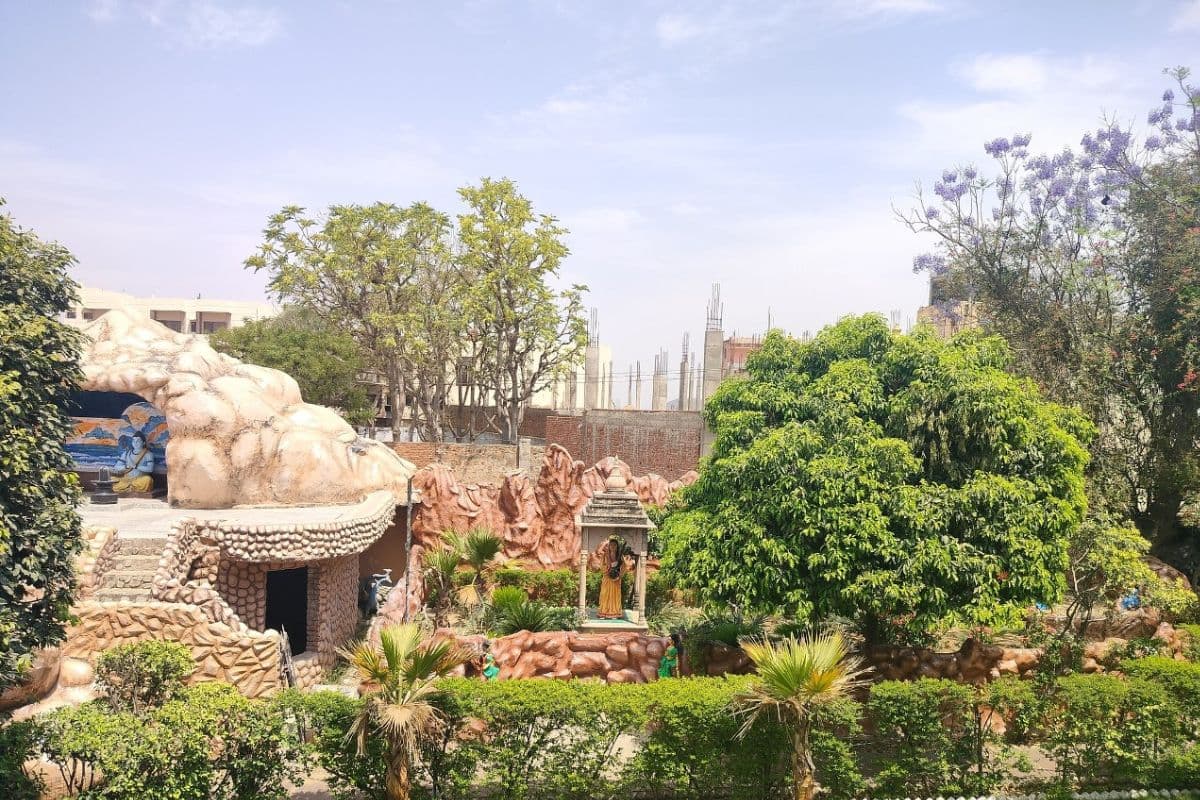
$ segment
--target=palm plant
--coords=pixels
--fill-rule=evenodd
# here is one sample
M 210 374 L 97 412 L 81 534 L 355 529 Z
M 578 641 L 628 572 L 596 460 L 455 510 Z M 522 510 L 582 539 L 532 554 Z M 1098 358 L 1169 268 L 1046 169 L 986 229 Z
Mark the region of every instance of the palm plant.
M 460 551 L 452 546 L 445 546 L 428 550 L 423 555 L 424 577 L 432 598 L 435 624 L 439 627 L 444 625 L 454 589 L 455 574 L 462 558 Z
M 365 755 L 370 738 L 377 735 L 384 741 L 387 753 L 385 788 L 387 800 L 409 800 L 411 789 L 411 768 L 422 741 L 439 733 L 446 723 L 433 703 L 438 693 L 436 681 L 445 677 L 471 656 L 451 641 L 423 641 L 423 634 L 417 625 L 409 623 L 384 628 L 380 635 L 380 644 L 377 648 L 364 641 L 343 653 L 359 680 L 368 687 L 360 710 L 347 733 L 347 739 L 355 739 L 359 756 Z
M 502 549 L 503 540 L 486 528 L 477 526 L 470 529 L 464 534 L 454 534 L 443 536 L 446 544 L 457 551 L 472 569 L 471 582 L 460 590 L 460 598 L 470 606 L 480 601 L 479 584 L 483 571 Z
M 788 638 L 776 643 L 761 641 L 742 641 L 742 648 L 757 667 L 758 678 L 748 691 L 737 698 L 738 712 L 745 718 L 738 736 L 744 736 L 759 719 L 765 716 L 778 718 L 789 731 L 792 738 L 793 797 L 797 800 L 812 800 L 814 789 L 814 767 L 810 742 L 810 735 L 815 715 L 821 706 L 846 698 L 861 681 L 863 674 L 860 660 L 849 656 L 845 641 L 840 633 L 834 632 L 811 637 Z

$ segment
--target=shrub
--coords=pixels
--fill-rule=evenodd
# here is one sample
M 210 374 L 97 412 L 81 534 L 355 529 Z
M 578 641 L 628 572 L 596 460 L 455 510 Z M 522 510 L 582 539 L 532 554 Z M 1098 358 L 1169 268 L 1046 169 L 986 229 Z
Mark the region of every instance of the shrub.
M 569 606 L 576 604 L 578 597 L 578 572 L 570 569 L 531 570 L 509 565 L 495 569 L 492 574 L 493 583 L 499 587 L 518 587 L 524 590 L 529 599 L 536 600 L 550 605 Z
M 381 737 L 367 737 L 366 752 L 359 756 L 355 739 L 346 737 L 362 701 L 334 691 L 321 691 L 301 695 L 297 692 L 313 737 L 312 744 L 319 765 L 327 772 L 330 791 L 335 800 L 386 800 L 385 780 L 386 758 L 384 742 Z
M 1183 654 L 1190 662 L 1200 662 L 1200 624 L 1189 624 L 1187 625 L 1182 625 L 1178 628 L 1182 634 L 1184 647 Z
M 491 604 L 498 614 L 510 608 L 522 604 L 530 599 L 527 593 L 521 586 L 497 586 L 491 592 Z
M 44 787 L 40 775 L 27 773 L 23 766 L 27 760 L 34 757 L 38 735 L 36 724 L 31 721 L 11 722 L 4 723 L 0 720 L 0 791 L 0 795 L 8 800 L 38 800 Z
M 1164 755 L 1182 744 L 1181 709 L 1164 687 L 1141 678 L 1124 679 L 1113 675 L 1068 675 L 1057 680 L 1044 731 L 1048 748 L 1058 764 L 1059 776 L 1065 785 L 1106 779 L 1119 784 L 1141 782 L 1151 776 Z
M 775 720 L 760 720 L 742 739 L 737 737 L 740 724 L 730 711 L 735 697 L 746 690 L 751 679 L 743 675 L 717 678 L 691 678 L 657 682 L 637 687 L 643 695 L 646 709 L 645 739 L 626 770 L 631 782 L 652 797 L 673 797 L 694 799 L 784 796 L 790 772 L 786 755 L 792 750 L 785 731 Z M 814 751 L 818 751 L 817 781 L 827 786 L 830 764 L 820 759 L 831 752 L 826 738 L 814 737 Z
M 162 705 L 179 693 L 185 680 L 194 672 L 195 666 L 189 647 L 175 642 L 154 640 L 147 640 L 115 646 L 101 653 L 96 662 L 96 683 L 113 711 L 127 711 L 137 714 Z
M 1168 752 L 1157 767 L 1153 776 L 1149 784 L 1161 789 L 1194 789 L 1200 785 L 1200 744 L 1191 744 L 1191 746 L 1176 748 Z
M 1165 689 L 1184 712 L 1184 721 L 1189 727 L 1188 732 L 1191 738 L 1200 738 L 1200 664 L 1177 660 L 1163 656 L 1154 656 L 1125 662 L 1121 668 L 1131 677 L 1140 678 L 1161 686 Z
M 550 630 L 553 620 L 550 608 L 536 601 L 526 601 L 502 609 L 497 613 L 496 630 L 500 635 L 507 635 L 523 631 L 538 632 Z
M 915 788 L 924 795 L 953 793 L 984 794 L 1009 780 L 1013 767 L 1024 766 L 1012 750 L 992 732 L 991 715 L 1019 716 L 1034 703 L 1030 686 L 1015 679 L 1003 679 L 979 688 L 942 679 L 922 679 L 915 681 L 884 681 L 872 687 L 867 707 L 876 727 L 874 750 L 879 756 L 878 787 L 892 794 Z
M 140 715 L 95 702 L 59 710 L 48 716 L 41 730 L 40 743 L 43 751 L 57 764 L 71 795 L 109 800 L 140 800 L 151 796 L 179 800 L 245 800 L 286 797 L 285 781 L 301 777 L 304 760 L 301 748 L 288 731 L 279 706 L 242 697 L 232 685 L 207 683 L 186 689 L 160 707 L 147 709 Z

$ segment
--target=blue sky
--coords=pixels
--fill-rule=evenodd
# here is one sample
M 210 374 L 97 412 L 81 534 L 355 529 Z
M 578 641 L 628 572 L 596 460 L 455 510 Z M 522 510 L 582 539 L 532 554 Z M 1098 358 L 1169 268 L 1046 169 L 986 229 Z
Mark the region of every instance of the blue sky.
M 564 278 L 587 284 L 619 376 L 636 359 L 647 372 L 659 347 L 677 363 L 682 332 L 700 337 L 711 283 L 722 283 L 726 332 L 760 332 L 768 319 L 794 332 L 816 329 L 846 313 L 874 310 L 912 317 L 925 294 L 924 280 L 910 272 L 912 256 L 927 248 L 896 221 L 891 208 L 909 203 L 916 180 L 930 182 L 946 165 L 984 161 L 983 140 L 1032 131 L 1034 151 L 1072 144 L 1106 112 L 1138 124 L 1166 85 L 1161 68 L 1200 60 L 1200 0 L 975 3 L 964 0 L 826 0 L 822 2 L 411 2 L 176 0 L 0 1 L 0 191 L 16 221 L 70 247 L 80 260 L 76 278 L 90 285 L 133 292 L 255 299 L 263 296 L 263 278 L 243 269 L 269 213 L 290 202 L 317 208 L 331 203 L 424 200 L 456 213 L 455 188 L 485 175 L 513 177 L 540 210 L 557 215 L 572 232 Z

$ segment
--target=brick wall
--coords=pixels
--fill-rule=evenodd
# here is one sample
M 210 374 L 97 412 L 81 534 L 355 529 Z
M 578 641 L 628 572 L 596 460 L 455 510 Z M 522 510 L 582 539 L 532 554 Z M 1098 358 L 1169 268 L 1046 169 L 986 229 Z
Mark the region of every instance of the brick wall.
M 699 412 L 590 410 L 573 416 L 559 415 L 549 417 L 546 422 L 547 442 L 561 444 L 576 458 L 589 465 L 609 456 L 616 456 L 630 465 L 633 474 L 657 473 L 672 481 L 696 467 L 700 456 L 704 426 Z

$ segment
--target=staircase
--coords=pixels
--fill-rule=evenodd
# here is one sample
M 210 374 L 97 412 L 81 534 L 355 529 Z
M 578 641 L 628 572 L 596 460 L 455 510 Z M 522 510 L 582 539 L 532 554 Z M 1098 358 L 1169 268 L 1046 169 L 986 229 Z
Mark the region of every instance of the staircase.
M 167 541 L 165 537 L 123 537 L 118 534 L 117 547 L 112 567 L 101 576 L 99 587 L 93 596 L 94 600 L 102 602 L 150 602 L 152 598 L 152 580 Z

